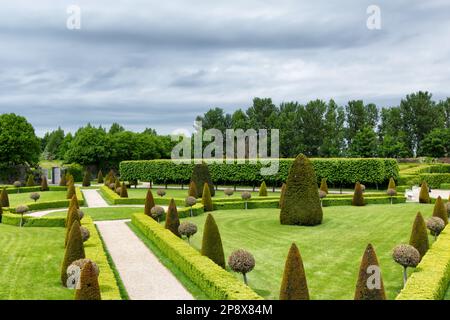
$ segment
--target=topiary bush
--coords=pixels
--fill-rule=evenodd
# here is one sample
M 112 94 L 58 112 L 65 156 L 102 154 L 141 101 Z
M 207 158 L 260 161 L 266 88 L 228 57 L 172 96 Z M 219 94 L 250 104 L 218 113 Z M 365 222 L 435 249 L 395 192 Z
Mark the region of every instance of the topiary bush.
M 323 206 L 323 202 L 322 200 L 327 197 L 327 193 L 322 190 L 319 190 L 319 195 L 321 206 Z
M 208 214 L 205 222 L 202 241 L 201 254 L 209 258 L 218 265 L 225 269 L 225 258 L 221 238 L 219 230 L 214 218 L 212 214 Z
M 165 224 L 165 228 L 169 230 L 176 235 L 176 236 L 181 237 L 181 236 L 178 231 L 178 227 L 180 226 L 180 223 L 176 205 L 174 199 L 172 198 L 169 205 L 167 212 Z
M 328 190 L 327 179 L 326 178 L 322 178 L 321 180 L 321 184 L 319 189 L 327 194 L 328 194 L 329 191 Z
M 286 261 L 280 291 L 280 300 L 309 300 L 309 293 L 306 278 L 305 272 L 301 256 L 297 246 L 293 243 L 290 248 Z
M 123 198 L 128 198 L 128 194 L 127 189 L 125 182 L 122 182 L 122 185 L 120 189 L 120 197 Z
M 90 173 L 86 170 L 84 175 L 83 177 L 82 186 L 85 187 L 89 187 L 91 184 L 91 178 Z
M 69 239 L 67 244 L 61 270 L 61 281 L 63 286 L 67 286 L 67 268 L 76 260 L 85 258 L 85 255 L 82 238 L 81 236 L 80 225 L 78 221 L 74 221 L 70 229 L 69 235 Z
M 352 205 L 355 206 L 364 206 L 365 204 L 363 193 L 362 186 L 358 181 L 355 185 L 354 193 L 352 201 Z
M 192 237 L 197 231 L 197 227 L 194 223 L 187 221 L 183 222 L 182 222 L 178 228 L 178 231 L 181 236 L 185 236 L 187 239 L 189 244 L 190 242 L 190 237 Z
M 419 195 L 419 203 L 423 203 L 426 204 L 430 203 L 429 188 L 426 182 L 424 180 L 421 185 L 421 187 Z
M 86 227 L 82 226 L 80 228 L 81 237 L 83 242 L 86 242 L 90 237 L 90 233 L 88 229 Z
M 205 182 L 204 187 L 203 185 L 202 199 L 202 203 L 204 206 L 204 212 L 213 211 L 213 205 L 212 198 L 208 183 Z
M 390 198 L 391 202 L 391 206 L 393 201 L 393 196 L 394 198 L 397 194 L 397 191 L 394 189 L 391 188 L 387 190 L 387 194 Z
M 426 223 L 427 228 L 430 230 L 431 235 L 435 236 L 434 237 L 435 242 L 437 238 L 437 237 L 442 231 L 445 227 L 445 223 L 444 222 L 441 218 L 437 217 L 432 217 L 428 219 Z
M 414 247 L 410 245 L 401 244 L 395 247 L 392 254 L 394 261 L 403 266 L 403 282 L 405 287 L 407 279 L 407 267 L 416 267 L 419 263 L 421 259 L 419 251 Z
M 153 219 L 158 221 L 159 224 L 160 218 L 160 217 L 164 215 L 165 212 L 163 207 L 157 206 L 153 206 L 150 211 L 150 215 Z
M 97 183 L 102 184 L 100 183 L 104 183 L 104 179 L 103 174 L 101 169 L 100 169 L 97 176 Z
M 268 194 L 267 191 L 267 187 L 265 181 L 263 181 L 260 186 L 259 191 L 259 196 L 264 196 L 265 198 Z
M 0 205 L 3 207 L 8 207 L 10 206 L 8 193 L 7 192 L 6 188 L 3 188 L 3 189 L 0 196 L 0 200 L 1 204 Z
M 280 210 L 282 207 L 282 205 L 284 201 L 286 189 L 286 185 L 287 184 L 283 183 L 281 189 L 280 195 L 279 206 Z
M 421 213 L 418 212 L 415 219 L 411 232 L 409 244 L 416 248 L 419 251 L 421 258 L 425 255 L 429 248 L 428 234 L 426 224 Z
M 205 183 L 207 183 L 209 187 L 210 193 L 212 197 L 215 195 L 214 185 L 213 185 L 210 173 L 208 167 L 208 165 L 204 163 L 200 164 L 196 164 L 193 169 L 191 179 L 195 184 L 197 186 L 204 186 Z M 196 198 L 201 198 L 203 194 L 204 188 L 197 188 L 197 193 Z
M 224 194 L 229 197 L 233 195 L 234 194 L 234 190 L 230 188 L 226 188 L 224 191 Z
M 246 275 L 254 269 L 255 265 L 255 259 L 251 253 L 242 249 L 240 249 L 232 252 L 228 259 L 228 264 L 233 271 L 242 274 L 244 279 L 244 283 L 248 285 L 247 277 Z
M 249 208 L 248 207 L 248 200 L 250 200 L 252 195 L 251 194 L 250 192 L 244 191 L 246 192 L 242 192 L 241 197 L 245 202 L 245 209 Z
M 441 197 L 439 196 L 436 200 L 433 211 L 433 217 L 437 217 L 441 218 L 446 226 L 448 223 L 448 217 L 447 210 L 443 201 Z
M 49 191 L 48 183 L 47 181 L 47 177 L 43 175 L 41 178 L 41 186 L 40 190 L 43 191 Z
M 360 265 L 358 278 L 356 286 L 354 300 L 385 300 L 386 298 L 383 281 L 382 279 L 378 261 L 377 256 L 373 247 L 372 244 L 368 244 L 364 252 Z
M 190 196 L 185 199 L 185 205 L 189 207 L 190 207 L 190 215 L 192 218 L 193 214 L 192 207 L 193 206 L 197 203 L 197 199 L 194 197 L 193 197 Z
M 17 193 L 20 193 L 20 188 L 22 185 L 23 184 L 19 181 L 15 181 L 13 184 L 16 189 L 17 187 Z
M 194 181 L 190 181 L 188 193 L 188 196 L 192 197 L 197 198 L 198 193 L 196 183 Z
M 30 199 L 34 200 L 35 202 L 40 199 L 40 194 L 36 192 L 34 192 L 30 194 Z
M 163 189 L 159 189 L 158 188 L 157 193 L 160 197 L 164 197 L 166 193 Z
M 290 169 L 286 184 L 286 189 L 280 214 L 280 223 L 286 225 L 304 225 L 311 226 L 321 224 L 323 216 L 322 208 L 320 202 L 316 181 L 317 179 L 312 165 L 307 157 L 301 154 L 295 159 Z
M 66 197 L 68 199 L 72 199 L 75 194 L 76 194 L 75 187 L 73 182 L 71 182 L 68 186 Z
M 81 271 L 85 265 L 89 262 L 91 262 L 94 268 L 95 272 L 98 277 L 99 273 L 99 268 L 96 263 L 90 260 L 91 259 L 80 259 L 73 262 L 67 269 L 67 287 L 71 289 L 74 289 L 79 288 L 79 283 L 80 279 Z
M 388 187 L 388 191 L 390 189 L 396 190 L 396 185 L 393 177 L 391 177 L 389 181 Z
M 62 174 L 61 179 L 59 185 L 60 186 L 65 186 L 63 187 L 67 186 L 67 184 L 66 175 L 64 174 Z
M 121 186 L 120 180 L 117 178 L 116 178 L 114 184 L 115 182 L 114 188 L 114 190 L 117 194 L 118 192 L 118 188 L 122 187 Z
M 28 178 L 26 184 L 27 187 L 31 187 L 35 186 L 34 176 L 30 174 L 29 176 L 28 174 Z
M 88 261 L 81 270 L 80 280 L 80 284 L 75 293 L 75 300 L 101 300 L 101 296 L 100 289 L 98 281 L 98 275 L 96 274 L 96 270 L 92 263 L 93 262 Z
M 151 189 L 148 189 L 147 192 L 145 201 L 144 212 L 147 216 L 151 216 L 151 210 L 154 206 L 155 208 L 155 203 L 153 195 Z
M 19 214 L 20 214 L 21 217 L 19 226 L 22 227 L 23 223 L 23 214 L 27 213 L 29 211 L 29 207 L 25 205 L 20 205 L 16 207 L 14 213 Z

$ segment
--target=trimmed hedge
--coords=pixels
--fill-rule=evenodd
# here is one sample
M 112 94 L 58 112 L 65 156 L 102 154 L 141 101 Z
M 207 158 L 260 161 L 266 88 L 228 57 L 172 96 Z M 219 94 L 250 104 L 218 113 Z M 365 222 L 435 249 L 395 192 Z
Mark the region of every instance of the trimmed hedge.
M 432 188 L 438 188 L 443 184 L 445 183 L 450 184 L 450 173 L 432 173 L 428 174 L 420 174 L 418 178 L 422 181 L 426 181 L 428 185 Z
M 442 232 L 425 255 L 415 270 L 411 275 L 408 280 L 405 287 L 396 298 L 396 300 L 442 300 L 446 293 L 450 280 L 450 252 L 448 248 L 450 247 L 450 225 L 448 225 Z
M 134 214 L 132 217 L 132 223 L 170 259 L 183 273 L 212 299 L 221 300 L 258 300 L 263 298 L 258 295 L 241 281 L 200 253 L 184 241 L 174 235 L 154 220 L 143 214 Z
M 25 215 L 23 217 L 23 227 L 65 227 L 65 217 L 32 217 Z M 8 225 L 19 226 L 20 222 L 20 215 L 11 213 L 3 213 L 2 219 L 2 223 Z
M 341 185 L 352 185 L 358 181 L 367 185 L 382 184 L 387 184 L 390 178 L 399 179 L 399 168 L 396 159 L 364 158 L 330 158 L 328 159 L 311 159 L 319 183 L 322 178 L 327 178 L 328 184 Z M 124 161 L 120 163 L 120 175 L 123 180 L 131 180 L 152 181 L 156 183 L 189 183 L 193 169 L 194 164 L 183 164 L 168 160 L 141 160 L 139 161 Z M 279 159 L 279 171 L 277 175 L 261 176 L 260 169 L 264 166 L 261 162 L 238 164 L 236 160 L 233 164 L 217 163 L 209 163 L 208 166 L 213 182 L 217 184 L 253 184 L 257 185 L 264 180 L 268 183 L 280 185 L 286 180 L 289 169 L 295 159 Z
M 84 247 L 86 258 L 90 259 L 96 263 L 100 270 L 98 280 L 100 287 L 102 300 L 121 300 L 120 290 L 114 273 L 110 266 L 99 234 L 95 226 L 91 217 L 86 214 L 81 221 L 83 226 L 89 230 L 90 236 L 88 240 L 84 243 Z
M 47 192 L 45 191 L 41 191 L 41 186 L 34 186 L 32 187 L 22 187 L 18 188 L 12 187 L 7 187 L 6 190 L 8 194 L 22 193 L 39 192 Z M 66 191 L 67 189 L 67 187 L 55 186 L 49 186 L 49 191 Z
M 440 185 L 440 189 L 450 189 L 450 183 L 443 183 Z

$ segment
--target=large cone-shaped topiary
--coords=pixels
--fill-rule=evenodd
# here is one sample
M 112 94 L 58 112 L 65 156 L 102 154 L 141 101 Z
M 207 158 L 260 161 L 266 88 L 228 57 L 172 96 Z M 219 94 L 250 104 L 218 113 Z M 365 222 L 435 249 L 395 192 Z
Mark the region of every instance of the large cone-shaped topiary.
M 213 211 L 213 204 L 211 195 L 209 187 L 210 186 L 206 183 L 205 183 L 203 188 L 202 203 L 204 206 L 204 211 L 208 212 L 209 211 Z
M 48 182 L 47 183 L 47 178 L 44 174 L 41 178 L 41 188 L 40 186 L 41 191 L 49 191 Z
M 196 164 L 193 169 L 192 178 L 191 176 L 191 181 L 193 181 L 197 187 L 197 193 L 196 198 L 201 198 L 203 193 L 203 189 L 204 183 L 208 183 L 211 195 L 212 196 L 216 195 L 215 194 L 214 185 L 213 185 L 209 170 L 207 164 L 203 163 L 201 164 Z
M 306 278 L 305 272 L 301 256 L 297 247 L 294 242 L 290 248 L 285 264 L 285 266 L 280 292 L 280 300 L 309 300 L 309 293 Z
M 72 199 L 72 197 L 76 194 L 75 189 L 74 183 L 72 181 L 68 186 L 66 198 L 68 199 Z
M 267 187 L 265 181 L 263 181 L 260 186 L 259 191 L 259 196 L 264 196 L 264 197 L 268 195 L 267 191 Z
M 7 188 L 3 188 L 0 197 L 0 205 L 3 207 L 8 207 L 10 206 L 8 193 L 6 189 Z
M 385 300 L 386 298 L 385 292 L 378 261 L 375 251 L 372 245 L 368 244 L 363 255 L 360 266 L 358 279 L 357 281 L 354 299 L 357 300 Z
M 352 205 L 355 206 L 364 206 L 365 204 L 362 187 L 360 183 L 358 181 L 355 185 L 354 194 L 352 200 Z
M 280 210 L 282 207 L 282 203 L 283 205 L 286 189 L 286 185 L 287 184 L 283 183 L 281 189 L 280 195 L 279 206 Z
M 323 216 L 322 208 L 320 202 L 315 171 L 311 163 L 307 157 L 302 154 L 299 154 L 291 166 L 286 183 L 286 189 L 281 209 L 280 218 L 281 224 L 290 225 L 306 225 L 311 226 L 321 224 Z
M 192 197 L 197 198 L 197 193 L 198 195 L 197 188 L 197 187 L 194 181 L 191 181 L 189 185 L 189 187 L 188 196 Z
M 165 224 L 165 228 L 169 230 L 176 235 L 176 236 L 181 237 L 178 230 L 180 223 L 176 205 L 174 199 L 172 198 L 169 205 L 166 217 Z
M 70 264 L 75 261 L 79 259 L 84 259 L 85 255 L 81 233 L 79 221 L 75 221 L 72 225 L 69 235 L 69 238 L 65 252 L 64 259 L 62 264 L 61 273 L 61 281 L 63 286 L 67 286 L 67 269 Z
M 77 207 L 71 206 L 69 209 L 68 214 L 68 218 L 66 221 L 66 229 L 65 246 L 67 246 L 72 225 L 76 220 L 80 225 L 80 220 Z
M 66 228 L 68 225 L 68 224 L 71 212 L 73 211 L 71 210 L 78 210 L 79 208 L 78 199 L 77 201 L 76 195 L 74 195 L 71 200 L 69 205 L 66 217 L 65 224 Z
M 417 249 L 422 258 L 429 249 L 428 232 L 425 221 L 424 220 L 422 214 L 418 211 L 413 225 L 409 243 L 411 245 Z
M 328 191 L 327 178 L 322 178 L 321 180 L 321 184 L 319 189 L 327 194 L 328 194 Z
M 422 182 L 420 191 L 419 196 L 419 203 L 423 203 L 427 204 L 430 203 L 429 188 L 426 182 Z
M 438 217 L 442 219 L 447 226 L 448 222 L 448 216 L 446 208 L 444 203 L 441 197 L 439 196 L 436 200 L 433 211 L 433 215 L 434 217 Z
M 223 268 L 225 268 L 225 258 L 221 238 L 218 227 L 212 215 L 208 214 L 205 222 L 203 234 L 201 253 L 202 255 L 206 256 Z
M 101 300 L 101 296 L 97 273 L 93 263 L 89 260 L 83 267 L 81 271 L 79 286 L 76 290 L 75 295 L 75 300 Z
M 155 203 L 153 195 L 151 189 L 148 189 L 146 196 L 144 211 L 145 215 L 151 217 L 151 210 L 155 205 Z

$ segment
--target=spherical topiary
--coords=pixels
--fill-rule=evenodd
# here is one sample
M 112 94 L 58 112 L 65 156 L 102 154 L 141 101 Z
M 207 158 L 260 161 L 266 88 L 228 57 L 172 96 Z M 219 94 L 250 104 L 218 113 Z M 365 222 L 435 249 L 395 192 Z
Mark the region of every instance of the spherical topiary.
M 321 190 L 319 190 L 319 198 L 322 199 L 326 197 L 327 195 L 327 193 Z
M 20 214 L 21 216 L 20 223 L 19 221 L 19 226 L 22 227 L 23 223 L 23 214 L 24 214 L 29 211 L 29 207 L 25 205 L 18 205 L 20 206 L 16 207 L 15 212 L 16 214 Z
M 157 193 L 160 197 L 164 197 L 166 194 L 166 193 L 163 189 L 159 189 L 158 188 Z
M 186 206 L 189 206 L 190 208 L 190 216 L 193 216 L 192 207 L 193 206 L 197 203 L 197 199 L 194 197 L 190 196 L 186 198 L 185 201 Z
M 427 227 L 430 231 L 431 235 L 433 235 L 436 241 L 437 236 L 442 232 L 442 231 L 445 227 L 445 223 L 444 222 L 441 218 L 437 217 L 431 217 L 426 221 L 426 225 Z
M 224 191 L 224 193 L 225 195 L 230 196 L 234 194 L 234 193 L 233 189 L 229 188 L 226 188 Z
M 115 189 L 115 183 L 110 183 L 109 186 L 110 189 L 113 190 Z
M 246 274 L 254 269 L 255 265 L 255 260 L 252 254 L 249 252 L 242 249 L 240 249 L 231 253 L 228 260 L 228 264 L 233 271 L 235 272 L 242 273 L 243 275 L 245 284 L 247 284 L 247 279 Z
M 40 200 L 40 194 L 36 192 L 34 192 L 30 194 L 30 199 L 34 200 L 36 202 L 39 198 Z
M 251 198 L 251 193 L 249 192 L 242 192 L 241 197 L 245 202 L 245 209 L 249 208 L 248 207 L 247 201 Z
M 397 195 L 397 191 L 394 189 L 388 189 L 387 191 L 387 195 L 391 197 L 393 197 Z
M 84 242 L 85 242 L 90 238 L 90 234 L 89 230 L 86 227 L 82 226 L 81 225 L 80 230 L 83 243 Z
M 392 254 L 394 261 L 403 266 L 403 278 L 404 286 L 406 285 L 407 277 L 407 267 L 415 267 L 420 263 L 421 257 L 419 251 L 414 247 L 410 245 L 402 244 L 395 247 Z
M 150 215 L 151 215 L 153 219 L 157 220 L 159 222 L 160 217 L 165 213 L 165 211 L 163 207 L 159 206 L 154 206 L 150 211 Z
M 194 223 L 186 221 L 184 222 L 182 222 L 178 228 L 179 234 L 182 236 L 186 236 L 188 240 L 189 243 L 190 241 L 190 237 L 194 235 L 197 231 L 197 227 Z
M 18 188 L 22 186 L 22 183 L 19 181 L 15 181 L 13 185 L 14 185 L 14 187 Z

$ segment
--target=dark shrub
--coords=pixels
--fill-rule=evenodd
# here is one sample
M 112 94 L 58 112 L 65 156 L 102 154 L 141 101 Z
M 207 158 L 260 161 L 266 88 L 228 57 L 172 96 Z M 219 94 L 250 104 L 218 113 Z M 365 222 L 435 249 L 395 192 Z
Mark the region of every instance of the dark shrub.
M 76 289 L 75 296 L 75 300 L 101 300 L 101 295 L 98 280 L 98 276 L 92 262 L 87 262 L 81 270 L 80 281 L 80 285 L 78 289 Z
M 223 268 L 225 268 L 225 260 L 223 248 L 220 234 L 216 223 L 212 215 L 208 213 L 205 223 L 204 227 L 202 243 L 201 254 L 208 257 L 214 262 Z
M 421 257 L 423 257 L 429 248 L 428 234 L 426 224 L 420 212 L 418 212 L 413 225 L 411 234 L 409 244 L 416 248 L 419 252 Z
M 178 231 L 178 228 L 180 224 L 179 218 L 175 202 L 173 198 L 172 198 L 169 205 L 167 212 L 165 223 L 165 228 L 169 230 L 174 234 L 179 237 L 181 237 L 181 236 Z
M 28 177 L 26 184 L 27 187 L 31 187 L 35 186 L 34 176 L 30 174 Z
M 192 237 L 197 231 L 197 227 L 194 223 L 186 221 L 181 223 L 178 229 L 179 233 L 181 236 L 185 236 L 187 239 L 189 243 L 190 241 L 190 237 Z
M 89 187 L 91 184 L 91 177 L 90 173 L 86 170 L 86 171 L 83 177 L 82 186 L 87 187 Z
M 358 181 L 355 185 L 354 196 L 353 194 L 352 205 L 355 206 L 363 206 L 365 205 L 363 193 L 362 186 Z
M 405 286 L 407 279 L 407 267 L 416 267 L 419 263 L 421 258 L 419 252 L 414 246 L 402 244 L 395 247 L 392 254 L 394 261 L 403 266 L 403 280 Z
M 159 189 L 158 188 L 157 193 L 160 197 L 164 197 L 166 193 L 163 189 Z
M 59 185 L 60 186 L 67 186 L 67 184 L 66 175 L 64 174 L 62 174 L 61 179 Z
M 7 192 L 6 188 L 3 188 L 2 192 L 1 193 L 0 198 L 1 206 L 4 207 L 8 207 L 10 206 L 8 193 Z
M 128 198 L 127 186 L 126 186 L 125 182 L 123 182 L 121 187 L 120 190 L 121 188 L 120 193 L 120 197 L 123 198 Z
M 213 204 L 211 194 L 209 187 L 209 185 L 205 182 L 203 189 L 202 196 L 202 203 L 204 206 L 204 212 L 213 211 Z
M 327 194 L 328 194 L 328 189 L 327 180 L 326 178 L 322 178 L 321 180 L 321 184 L 319 189 Z
M 391 177 L 389 181 L 388 187 L 388 191 L 390 189 L 396 190 L 396 185 L 394 179 Z
M 47 177 L 43 175 L 41 178 L 41 186 L 40 190 L 43 191 L 49 191 L 48 183 L 47 181 Z
M 282 207 L 282 203 L 283 205 L 286 189 L 286 185 L 287 184 L 283 183 L 281 188 L 280 197 L 279 206 L 280 210 Z
M 144 212 L 147 216 L 151 216 L 151 210 L 155 205 L 155 203 L 151 189 L 148 189 L 146 196 L 144 211 Z
M 378 283 L 374 276 L 376 277 L 375 272 L 379 271 L 379 265 L 376 253 L 372 245 L 369 243 L 365 250 L 361 261 L 357 283 L 355 293 L 354 300 L 385 300 L 386 298 L 383 281 L 381 277 L 381 271 L 379 275 Z M 375 282 L 372 281 L 373 278 Z
M 446 208 L 444 203 L 441 197 L 439 196 L 436 200 L 433 211 L 433 217 L 438 217 L 442 219 L 446 226 L 448 223 L 448 216 Z
M 100 183 L 98 184 L 104 183 L 104 178 L 102 172 L 102 170 L 99 170 L 97 177 L 97 183 Z
M 66 197 L 68 199 L 72 199 L 75 194 L 76 194 L 74 183 L 73 182 L 68 185 L 68 187 Z
M 193 181 L 197 187 L 197 193 L 196 198 L 201 198 L 203 194 L 203 190 L 201 187 L 202 185 L 203 187 L 206 182 L 208 184 L 212 198 L 215 194 L 215 191 L 207 164 L 203 163 L 201 164 L 196 164 L 193 169 L 192 178 L 191 176 L 191 181 Z
M 191 181 L 189 185 L 188 195 L 191 197 L 192 197 L 196 198 L 198 193 L 197 188 L 197 187 L 194 181 Z
M 85 254 L 84 250 L 83 243 L 81 236 L 80 225 L 78 221 L 75 221 L 72 225 L 70 229 L 69 235 L 69 239 L 67 244 L 63 261 L 61 271 L 61 281 L 63 286 L 67 286 L 67 270 L 68 266 L 72 264 L 76 260 L 85 258 Z
M 426 182 L 425 181 L 421 183 L 421 188 L 419 196 L 419 203 L 423 203 L 427 204 L 430 203 L 429 188 Z
M 255 266 L 255 260 L 253 256 L 250 252 L 240 249 L 231 253 L 228 260 L 228 264 L 233 271 L 236 272 L 241 273 L 243 276 L 245 284 L 248 284 L 246 274 L 253 270 Z
M 259 191 L 259 196 L 264 196 L 264 197 L 268 195 L 267 191 L 267 187 L 265 181 L 263 181 L 260 186 Z
M 299 251 L 294 242 L 290 248 L 285 264 L 279 299 L 282 300 L 309 300 L 309 293 L 302 259 Z M 318 187 L 315 185 L 315 189 Z

